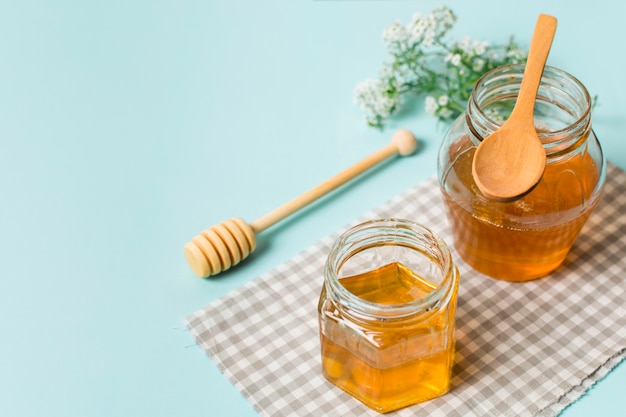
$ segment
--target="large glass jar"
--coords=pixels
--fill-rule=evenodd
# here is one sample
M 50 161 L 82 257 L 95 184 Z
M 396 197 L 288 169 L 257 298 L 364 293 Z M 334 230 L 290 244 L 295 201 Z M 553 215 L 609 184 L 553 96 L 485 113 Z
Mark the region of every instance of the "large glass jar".
M 374 410 L 386 412 L 439 396 L 448 391 L 454 355 L 454 322 L 459 276 L 447 245 L 429 229 L 410 221 L 398 219 L 386 219 L 362 223 L 347 231 L 334 243 L 326 263 L 324 284 L 318 306 L 323 376 Z
M 606 165 L 601 148 L 591 126 L 591 99 L 584 85 L 571 75 L 561 70 L 549 66 L 545 68 L 535 106 L 535 125 L 547 155 L 547 163 L 543 177 L 536 187 L 517 200 L 503 203 L 490 200 L 481 194 L 472 177 L 472 162 L 475 151 L 482 139 L 496 130 L 509 115 L 518 94 L 524 70 L 524 65 L 511 65 L 498 68 L 487 73 L 476 83 L 465 112 L 452 124 L 441 145 L 438 158 L 438 177 L 454 239 L 454 244 L 461 257 L 476 270 L 495 278 L 513 281 L 525 281 L 545 276 L 558 267 L 564 260 L 585 222 L 600 199 L 606 175 Z

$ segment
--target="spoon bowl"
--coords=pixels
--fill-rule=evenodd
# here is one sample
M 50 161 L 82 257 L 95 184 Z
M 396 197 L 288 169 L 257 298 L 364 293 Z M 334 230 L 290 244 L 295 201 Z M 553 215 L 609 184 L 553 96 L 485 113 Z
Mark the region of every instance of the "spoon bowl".
M 497 201 L 512 201 L 526 194 L 534 188 L 542 178 L 546 162 L 546 153 L 535 129 L 533 113 L 538 89 L 556 29 L 557 21 L 553 16 L 541 14 L 537 20 L 518 97 L 510 117 L 500 128 L 482 140 L 475 153 L 472 166 L 472 174 L 475 182 L 484 197 Z

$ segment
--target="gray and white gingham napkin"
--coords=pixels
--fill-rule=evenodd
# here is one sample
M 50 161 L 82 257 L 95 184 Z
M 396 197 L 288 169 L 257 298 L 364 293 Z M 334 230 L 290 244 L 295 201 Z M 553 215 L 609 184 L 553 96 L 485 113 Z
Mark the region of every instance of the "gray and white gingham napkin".
M 602 201 L 590 218 L 563 265 L 547 278 L 525 283 L 512 283 L 495 280 L 475 272 L 452 251 L 461 272 L 457 317 L 457 352 L 451 391 L 442 397 L 391 413 L 395 416 L 499 416 L 555 416 L 626 357 L 626 173 L 613 165 L 609 165 L 605 192 Z M 187 326 L 199 345 L 262 416 L 374 416 L 379 415 L 323 379 L 321 372 L 316 306 L 323 279 L 323 267 L 331 244 L 342 231 L 338 231 L 271 271 L 253 280 L 188 317 Z M 430 177 L 352 224 L 368 219 L 394 217 L 411 219 L 430 227 L 452 246 L 452 241 L 436 179 Z

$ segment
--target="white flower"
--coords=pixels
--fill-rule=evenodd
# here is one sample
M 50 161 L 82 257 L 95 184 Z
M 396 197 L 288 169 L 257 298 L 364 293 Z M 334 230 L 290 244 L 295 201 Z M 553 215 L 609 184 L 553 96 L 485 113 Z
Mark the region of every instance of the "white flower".
M 455 66 L 459 66 L 461 62 L 461 58 L 462 58 L 460 54 L 454 54 L 450 53 L 444 58 L 444 62 L 449 62 L 453 65 Z
M 443 118 L 446 119 L 451 117 L 453 113 L 452 110 L 446 107 L 444 108 L 440 108 L 440 109 L 437 113 L 438 116 Z
M 411 22 L 407 25 L 406 30 L 410 34 L 410 38 L 411 42 L 420 42 L 425 33 L 428 28 L 428 24 L 426 19 L 422 18 L 421 14 L 416 14 Z
M 449 8 L 443 6 L 434 9 L 432 13 L 424 16 L 419 13 L 414 14 L 410 23 L 406 26 L 406 30 L 409 35 L 411 43 L 420 43 L 427 48 L 433 46 L 436 40 L 443 37 L 446 32 L 451 28 L 456 20 L 456 17 Z
M 401 100 L 399 94 L 389 94 L 386 84 L 380 79 L 368 79 L 356 86 L 354 91 L 355 101 L 362 109 L 384 118 L 388 117 L 394 109 L 401 104 Z
M 457 18 L 447 6 L 441 6 L 434 9 L 432 15 L 437 22 L 439 28 L 442 33 L 450 29 L 453 25 Z
M 458 49 L 459 48 L 465 52 L 468 53 L 470 52 L 470 39 L 468 36 L 464 36 L 460 41 L 457 42 Z
M 417 12 L 412 15 L 412 18 L 410 22 L 407 26 L 407 28 L 412 27 L 419 23 L 422 19 L 422 14 L 419 12 Z
M 473 41 L 472 44 L 472 53 L 476 55 L 481 55 L 485 53 L 489 44 L 485 41 Z
M 526 57 L 525 53 L 522 50 L 518 49 L 513 49 L 508 51 L 507 51 L 505 56 L 506 56 L 511 63 L 519 63 L 524 61 Z
M 366 119 L 371 126 L 382 128 L 387 119 L 400 109 L 405 94 L 415 94 L 425 98 L 425 112 L 441 120 L 447 120 L 457 116 L 462 110 L 467 96 L 476 80 L 486 69 L 505 64 L 525 61 L 524 54 L 511 39 L 507 45 L 498 45 L 491 47 L 488 42 L 472 40 L 467 36 L 455 42 L 448 39 L 448 34 L 458 17 L 448 8 L 444 6 L 434 9 L 432 13 L 425 15 L 414 13 L 408 24 L 404 25 L 398 20 L 383 30 L 382 41 L 389 48 L 393 58 L 392 63 L 384 63 L 378 78 L 367 80 L 357 85 L 354 91 L 354 100 L 366 113 Z
M 436 36 L 437 38 L 436 32 L 432 29 L 427 29 L 424 34 L 422 41 L 422 45 L 427 48 L 431 47 L 435 42 Z
M 389 47 L 395 44 L 407 41 L 409 38 L 406 28 L 402 25 L 400 21 L 396 21 L 391 25 L 386 28 L 383 32 L 382 37 L 383 42 Z
M 425 99 L 425 109 L 428 114 L 432 116 L 435 116 L 438 109 L 438 106 L 437 101 L 435 97 L 428 95 Z
M 472 69 L 477 72 L 478 72 L 482 71 L 486 64 L 486 62 L 484 59 L 480 58 L 477 58 L 473 60 L 472 65 Z
M 379 71 L 380 78 L 384 79 L 388 79 L 393 77 L 394 75 L 394 70 L 391 65 L 387 63 L 383 63 L 380 72 Z
M 489 107 L 484 110 L 484 112 L 487 117 L 495 122 L 503 122 L 504 120 L 504 116 L 502 115 L 498 109 L 493 108 Z

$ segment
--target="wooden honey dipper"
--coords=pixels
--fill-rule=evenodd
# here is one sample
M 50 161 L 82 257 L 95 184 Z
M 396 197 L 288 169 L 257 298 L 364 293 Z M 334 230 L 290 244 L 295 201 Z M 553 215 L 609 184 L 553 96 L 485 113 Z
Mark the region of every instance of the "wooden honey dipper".
M 253 222 L 249 224 L 239 217 L 224 221 L 205 230 L 196 236 L 184 246 L 184 254 L 189 265 L 195 274 L 202 278 L 208 277 L 227 270 L 232 266 L 236 265 L 248 256 L 256 248 L 256 235 L 309 204 L 376 165 L 392 156 L 399 155 L 404 156 L 412 154 L 417 149 L 417 142 L 413 134 L 407 130 L 399 130 L 393 135 L 392 140 L 389 144 L 347 169 Z

